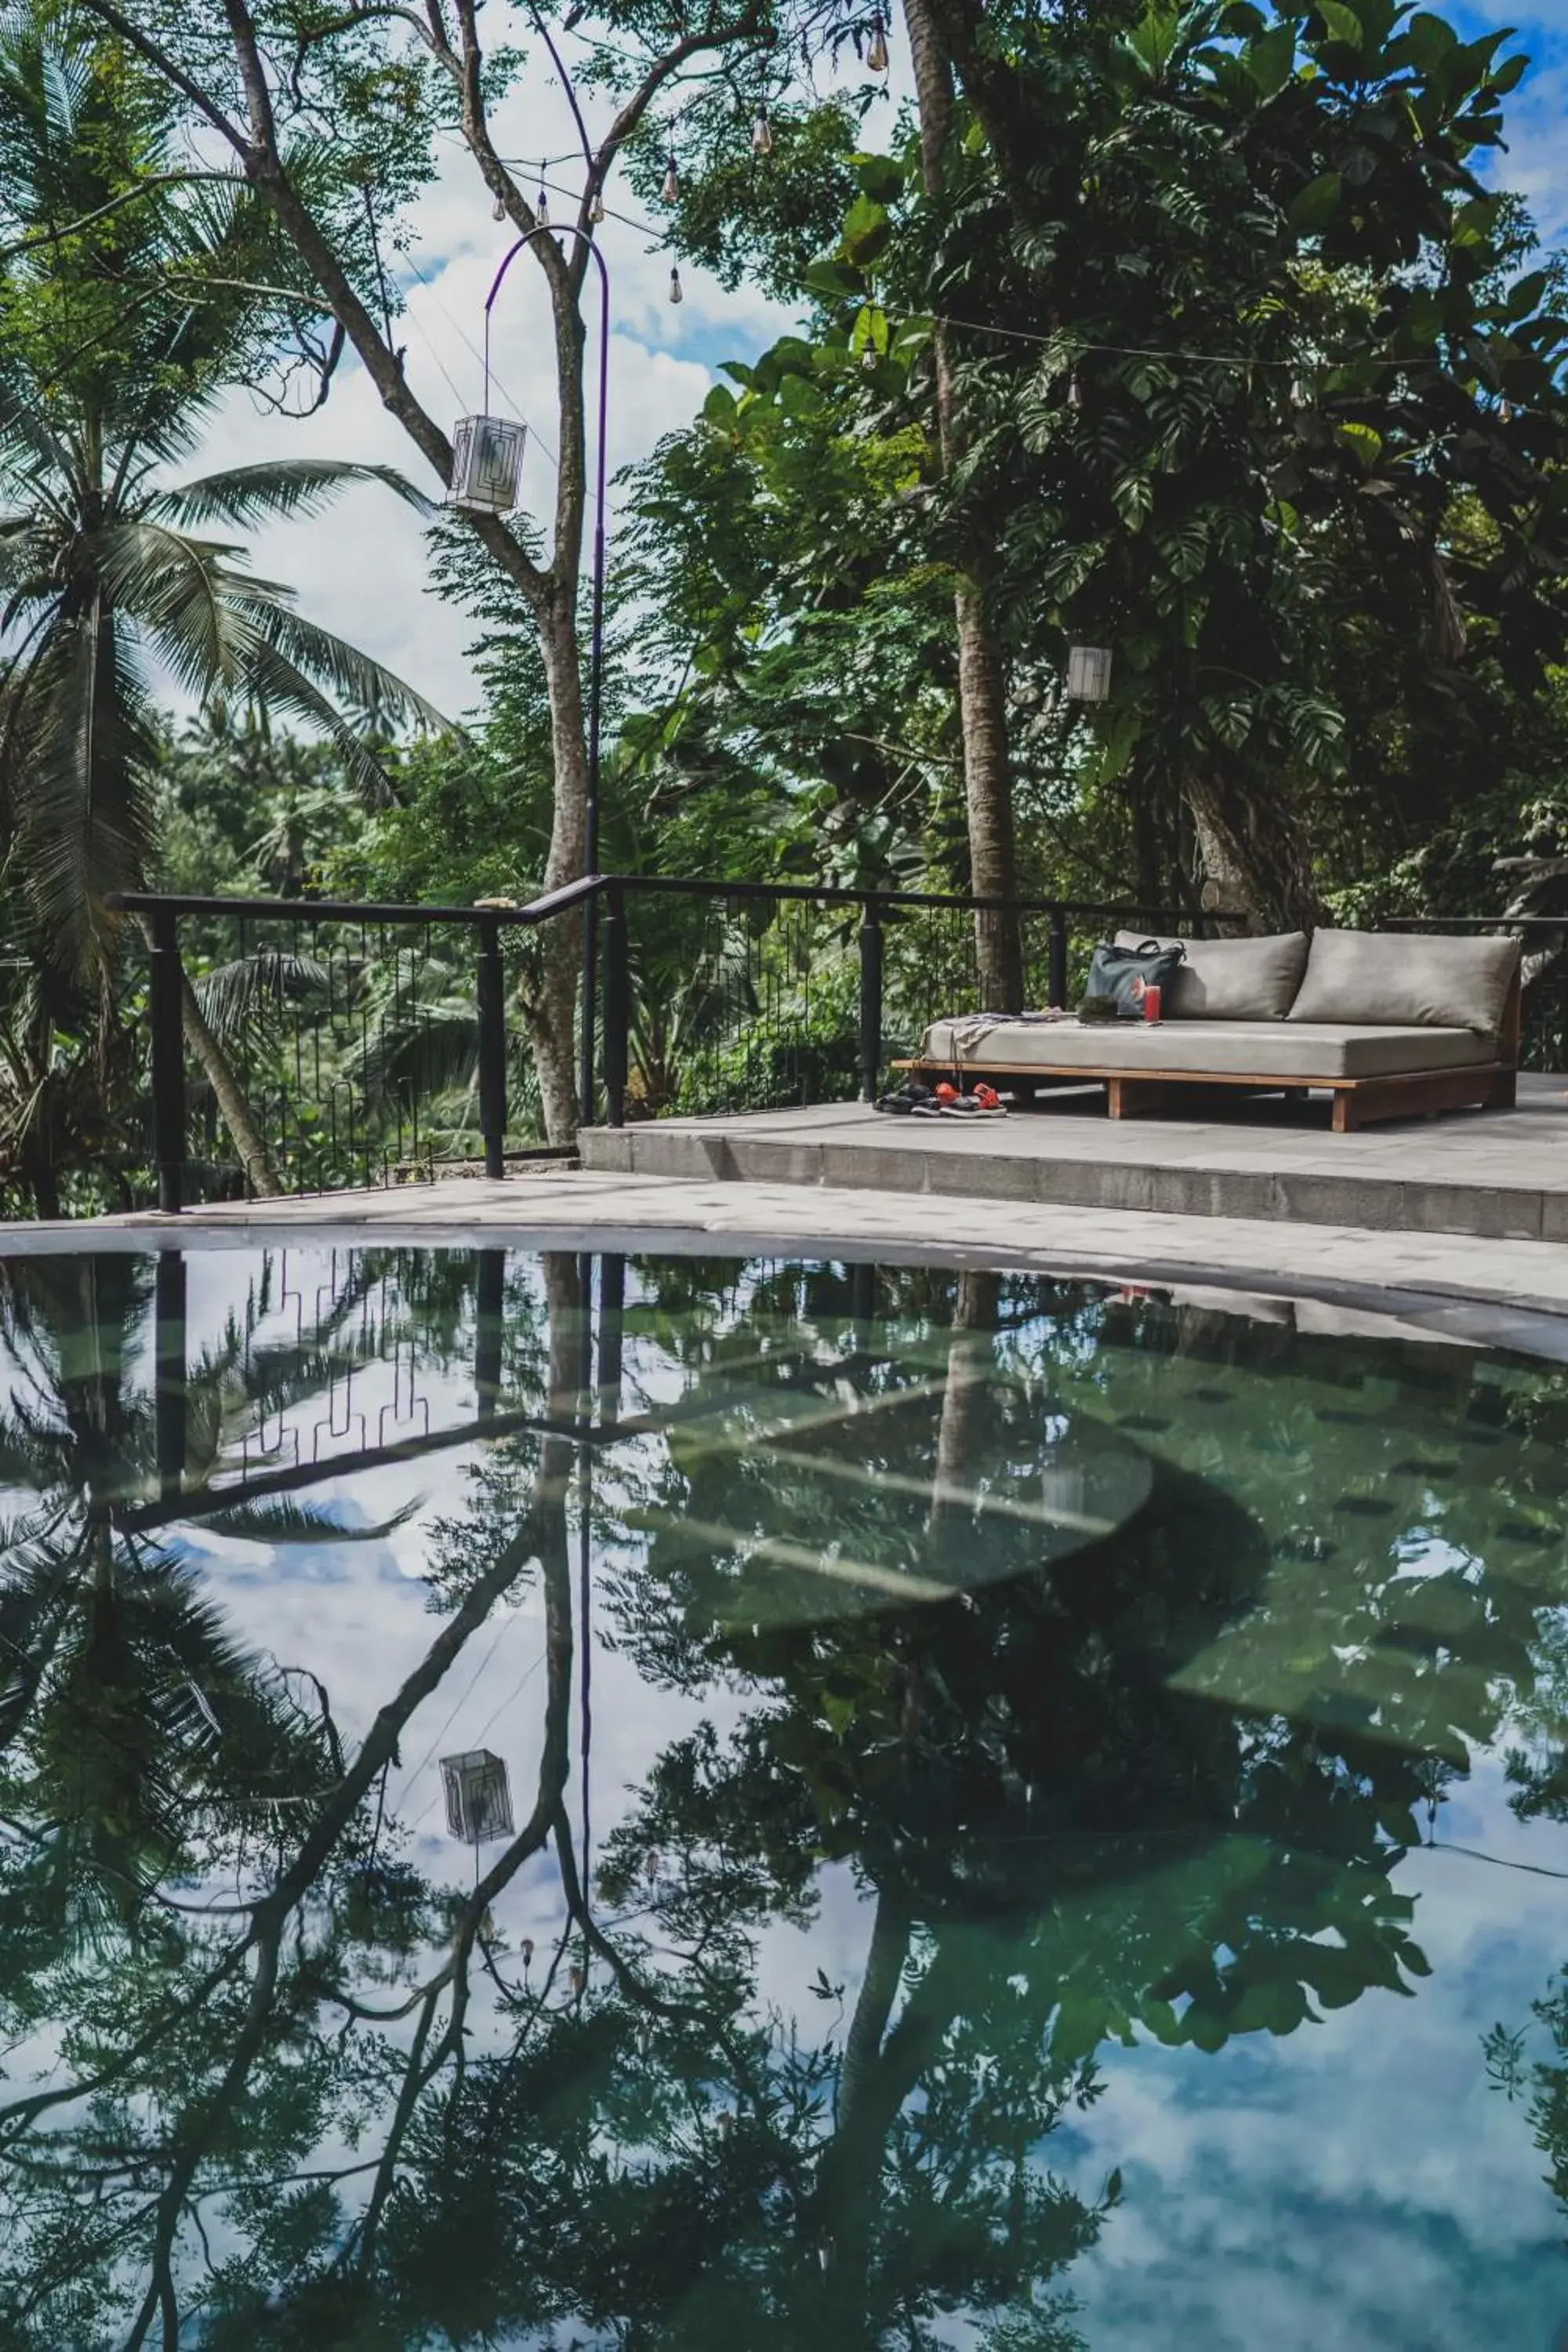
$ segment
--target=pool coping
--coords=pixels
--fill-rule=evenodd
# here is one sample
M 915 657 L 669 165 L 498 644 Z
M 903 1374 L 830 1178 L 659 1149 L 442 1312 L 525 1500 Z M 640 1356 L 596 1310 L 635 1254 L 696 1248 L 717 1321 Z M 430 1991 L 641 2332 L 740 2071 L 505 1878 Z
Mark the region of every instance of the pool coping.
M 280 1213 L 270 1204 L 247 1203 L 170 1216 L 146 1211 L 112 1218 L 0 1226 L 0 1257 L 52 1255 L 86 1249 L 116 1253 L 297 1246 L 530 1250 L 599 1255 L 759 1258 L 923 1266 L 1059 1276 L 1118 1288 L 1194 1289 L 1285 1302 L 1302 1300 L 1405 1326 L 1440 1341 L 1494 1349 L 1568 1365 L 1568 1304 L 1526 1306 L 1501 1290 L 1481 1285 L 1385 1283 L 1257 1265 L 1219 1265 L 1202 1252 L 1218 1220 L 1192 1217 L 1192 1254 L 1079 1250 L 1055 1244 L 942 1242 L 823 1229 L 806 1237 L 727 1225 L 721 1232 L 699 1224 L 487 1213 L 478 1217 L 445 1204 L 407 1216 L 345 1211 L 342 1195 L 320 1196 L 331 1212 L 316 1219 L 302 1197 Z

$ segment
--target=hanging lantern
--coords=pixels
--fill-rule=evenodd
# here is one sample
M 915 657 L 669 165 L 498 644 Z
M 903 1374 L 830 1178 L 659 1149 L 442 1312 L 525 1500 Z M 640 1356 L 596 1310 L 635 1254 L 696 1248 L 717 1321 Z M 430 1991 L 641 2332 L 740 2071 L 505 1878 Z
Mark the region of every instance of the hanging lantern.
M 666 173 L 661 191 L 661 198 L 664 203 L 673 205 L 679 201 L 680 191 L 676 154 L 671 151 L 668 156 Z
M 889 57 L 882 17 L 879 15 L 873 16 L 870 34 L 866 53 L 866 63 L 868 69 L 875 73 L 883 73 L 889 69 Z
M 606 215 L 602 189 L 595 191 L 590 208 L 589 218 L 592 225 L 598 225 L 604 222 Z
M 1090 703 L 1103 702 L 1109 696 L 1112 656 L 1109 648 L 1075 646 L 1068 650 L 1066 689 L 1068 699 Z
M 669 283 L 668 300 L 673 305 L 679 305 L 683 300 L 683 293 L 678 268 L 672 266 Z
M 542 179 L 538 191 L 535 203 L 535 211 L 538 226 L 549 227 L 550 218 L 547 193 L 544 184 Z
M 476 1845 L 513 1835 L 514 1824 L 507 1768 L 502 1759 L 480 1748 L 440 1759 L 448 1832 L 455 1839 Z
M 486 415 L 459 418 L 454 431 L 450 503 L 463 510 L 504 515 L 515 509 L 527 430 L 525 424 Z
M 760 157 L 770 155 L 773 151 L 774 142 L 766 106 L 760 106 L 754 119 L 752 134 L 752 148 L 754 154 Z

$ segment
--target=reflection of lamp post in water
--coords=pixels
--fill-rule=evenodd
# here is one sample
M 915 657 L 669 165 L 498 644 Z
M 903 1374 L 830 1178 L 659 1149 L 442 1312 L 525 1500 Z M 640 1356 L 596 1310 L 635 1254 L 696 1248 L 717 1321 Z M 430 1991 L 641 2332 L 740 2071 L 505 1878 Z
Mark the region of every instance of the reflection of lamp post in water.
M 601 289 L 598 419 L 587 750 L 588 777 L 583 867 L 589 876 L 597 871 L 599 839 L 600 757 L 605 551 L 605 484 L 610 299 L 608 268 L 594 238 L 572 224 L 558 233 L 542 218 L 537 226 L 518 238 L 502 257 L 484 303 L 484 414 L 459 420 L 455 430 L 451 489 L 452 503 L 464 510 L 506 515 L 515 509 L 527 427 L 522 423 L 489 416 L 491 313 L 504 279 L 516 255 L 542 236 L 569 234 L 580 238 L 598 268 Z M 592 896 L 584 905 L 584 992 L 580 1093 L 581 1118 L 591 1124 L 594 1108 L 594 1048 L 596 1004 L 597 904 Z

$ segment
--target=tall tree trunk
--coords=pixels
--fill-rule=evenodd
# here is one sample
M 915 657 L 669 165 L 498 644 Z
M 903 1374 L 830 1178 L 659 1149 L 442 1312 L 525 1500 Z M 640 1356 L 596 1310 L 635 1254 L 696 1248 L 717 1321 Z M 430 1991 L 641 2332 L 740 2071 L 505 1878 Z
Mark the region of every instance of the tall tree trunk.
M 1016 845 L 1003 654 L 985 613 L 984 593 L 989 567 L 988 551 L 973 542 L 961 550 L 955 606 L 958 655 L 958 699 L 964 766 L 972 887 L 976 895 L 1005 898 L 1016 895 Z M 902 0 L 916 86 L 924 194 L 934 204 L 943 194 L 945 152 L 953 109 L 953 82 L 948 57 L 928 0 Z M 976 944 L 983 1005 L 991 1010 L 1021 1011 L 1025 998 L 1021 941 L 1016 918 L 997 912 L 976 916 Z M 945 474 L 962 446 L 947 326 L 939 320 L 933 335 L 933 364 L 940 461 Z
M 234 1143 L 251 1190 L 260 1198 L 279 1198 L 284 1192 L 264 1140 L 253 1118 L 245 1093 L 225 1052 L 204 1016 L 188 976 L 182 974 L 183 1024 L 186 1042 L 201 1065 L 212 1087 L 219 1112 Z
M 1183 794 L 1193 819 L 1205 880 L 1214 885 L 1224 908 L 1245 916 L 1248 929 L 1260 933 L 1276 928 L 1310 928 L 1321 921 L 1323 909 L 1312 879 L 1306 835 L 1292 813 L 1277 806 L 1261 811 L 1253 793 L 1214 772 L 1190 772 L 1183 778 Z
M 572 592 L 555 593 L 537 619 L 551 712 L 554 782 L 552 834 L 542 889 L 547 893 L 576 880 L 585 872 L 589 781 L 574 582 Z M 570 915 L 546 925 L 541 941 L 541 971 L 527 1010 L 537 1060 L 547 1138 L 552 1144 L 570 1143 L 575 1137 L 580 1115 L 588 1118 L 592 1107 L 578 1105 L 574 1027 L 582 916 Z

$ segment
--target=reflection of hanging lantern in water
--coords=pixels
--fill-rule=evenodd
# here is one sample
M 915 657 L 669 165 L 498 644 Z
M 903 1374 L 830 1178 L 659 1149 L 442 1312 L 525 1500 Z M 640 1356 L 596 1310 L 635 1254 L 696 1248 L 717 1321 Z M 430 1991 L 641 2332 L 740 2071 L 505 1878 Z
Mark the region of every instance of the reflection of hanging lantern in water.
M 483 1749 L 465 1752 L 440 1759 L 448 1832 L 455 1839 L 475 1844 L 513 1835 L 514 1825 L 508 1774 L 503 1759 Z

